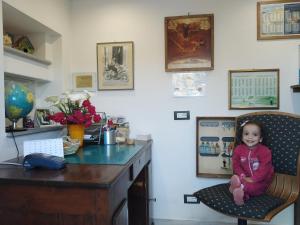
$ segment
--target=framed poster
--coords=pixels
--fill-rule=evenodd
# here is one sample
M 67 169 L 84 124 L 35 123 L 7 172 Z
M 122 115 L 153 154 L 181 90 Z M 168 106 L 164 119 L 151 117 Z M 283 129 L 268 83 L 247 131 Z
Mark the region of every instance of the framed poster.
M 263 1 L 257 2 L 257 39 L 260 40 L 278 39 L 295 38 L 300 38 L 300 0 L 296 1 L 297 0 L 277 0 L 275 1 Z
M 229 109 L 279 109 L 279 69 L 262 69 L 258 70 L 229 70 Z
M 168 17 L 165 18 L 165 69 L 167 72 L 180 71 L 190 71 L 213 70 L 214 66 L 214 18 L 213 14 L 205 14 L 201 15 L 184 16 Z
M 234 146 L 235 136 L 235 117 L 196 117 L 196 172 L 197 176 L 202 177 L 216 177 L 221 178 L 230 177 L 232 174 L 232 159 L 231 161 Z
M 97 58 L 98 80 L 98 90 L 134 90 L 134 73 L 133 62 L 134 58 L 133 53 L 133 42 L 112 42 L 108 43 L 97 43 Z
M 72 76 L 73 91 L 81 91 L 85 90 L 90 91 L 96 91 L 96 74 L 91 72 L 84 72 L 80 73 L 76 73 L 72 74 L 73 78 Z

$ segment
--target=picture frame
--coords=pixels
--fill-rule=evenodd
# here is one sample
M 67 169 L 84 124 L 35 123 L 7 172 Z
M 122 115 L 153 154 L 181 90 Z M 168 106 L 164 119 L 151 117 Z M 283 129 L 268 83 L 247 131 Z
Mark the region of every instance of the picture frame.
M 238 109 L 242 110 L 255 109 L 279 109 L 280 104 L 279 85 L 279 69 L 254 69 L 250 70 L 229 70 L 229 109 Z
M 296 1 L 297 0 L 275 0 L 271 1 L 263 1 L 257 2 L 257 40 L 287 39 L 294 38 L 300 38 L 300 0 Z
M 232 174 L 232 159 L 231 161 L 234 146 L 235 138 L 235 131 L 236 117 L 196 117 L 196 173 L 197 177 L 222 178 L 229 178 Z
M 206 71 L 214 69 L 214 14 L 202 14 L 200 15 L 177 16 L 173 17 L 165 17 L 165 72 L 190 71 Z
M 96 89 L 97 81 L 96 83 L 97 78 L 96 77 L 96 73 L 92 72 L 81 72 L 79 73 L 73 73 L 72 76 L 72 90 L 75 91 L 81 91 L 85 90 L 90 91 L 96 91 L 97 87 Z
M 108 90 L 134 90 L 134 45 L 132 41 L 126 42 L 115 42 L 101 43 L 97 43 L 97 63 L 98 89 L 99 91 Z
M 35 111 L 34 121 L 35 125 L 35 126 L 40 127 L 51 126 L 55 125 L 53 121 L 52 121 L 48 118 L 46 118 L 50 115 L 50 111 L 49 109 L 41 108 L 37 108 Z

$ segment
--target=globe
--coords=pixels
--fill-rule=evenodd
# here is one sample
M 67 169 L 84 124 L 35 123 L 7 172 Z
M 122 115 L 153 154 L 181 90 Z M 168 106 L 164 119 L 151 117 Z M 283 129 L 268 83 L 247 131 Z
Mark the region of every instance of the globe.
M 26 117 L 26 115 L 30 113 L 33 107 L 34 100 L 34 96 L 32 92 L 24 85 L 20 83 L 13 82 L 9 82 L 5 87 L 5 115 L 9 120 L 13 122 L 13 127 L 12 127 L 15 131 L 16 127 L 16 122 L 21 118 Z

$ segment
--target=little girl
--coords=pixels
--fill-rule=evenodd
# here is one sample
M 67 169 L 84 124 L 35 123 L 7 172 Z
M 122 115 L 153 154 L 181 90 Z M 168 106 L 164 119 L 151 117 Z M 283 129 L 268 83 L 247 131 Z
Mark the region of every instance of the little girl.
M 231 177 L 229 190 L 233 194 L 234 200 L 237 205 L 243 205 L 245 200 L 248 200 L 252 196 L 257 196 L 262 194 L 266 191 L 272 180 L 274 173 L 274 169 L 272 165 L 272 159 L 271 150 L 267 147 L 262 144 L 261 145 L 263 132 L 262 126 L 260 123 L 253 121 L 245 121 L 241 126 L 241 136 L 242 144 L 238 145 L 234 150 L 232 159 L 233 163 L 233 171 L 235 175 Z

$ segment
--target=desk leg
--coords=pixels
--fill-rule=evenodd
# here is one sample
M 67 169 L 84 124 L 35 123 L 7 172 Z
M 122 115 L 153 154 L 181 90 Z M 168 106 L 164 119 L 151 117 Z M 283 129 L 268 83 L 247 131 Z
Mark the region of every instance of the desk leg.
M 294 206 L 294 225 L 300 225 L 300 198 L 298 198 L 298 199 Z
M 141 224 L 145 225 L 149 225 L 149 219 L 148 198 L 148 168 L 146 165 L 144 168 L 137 177 L 131 186 L 128 191 L 128 210 L 129 224 L 132 225 L 137 225 Z

